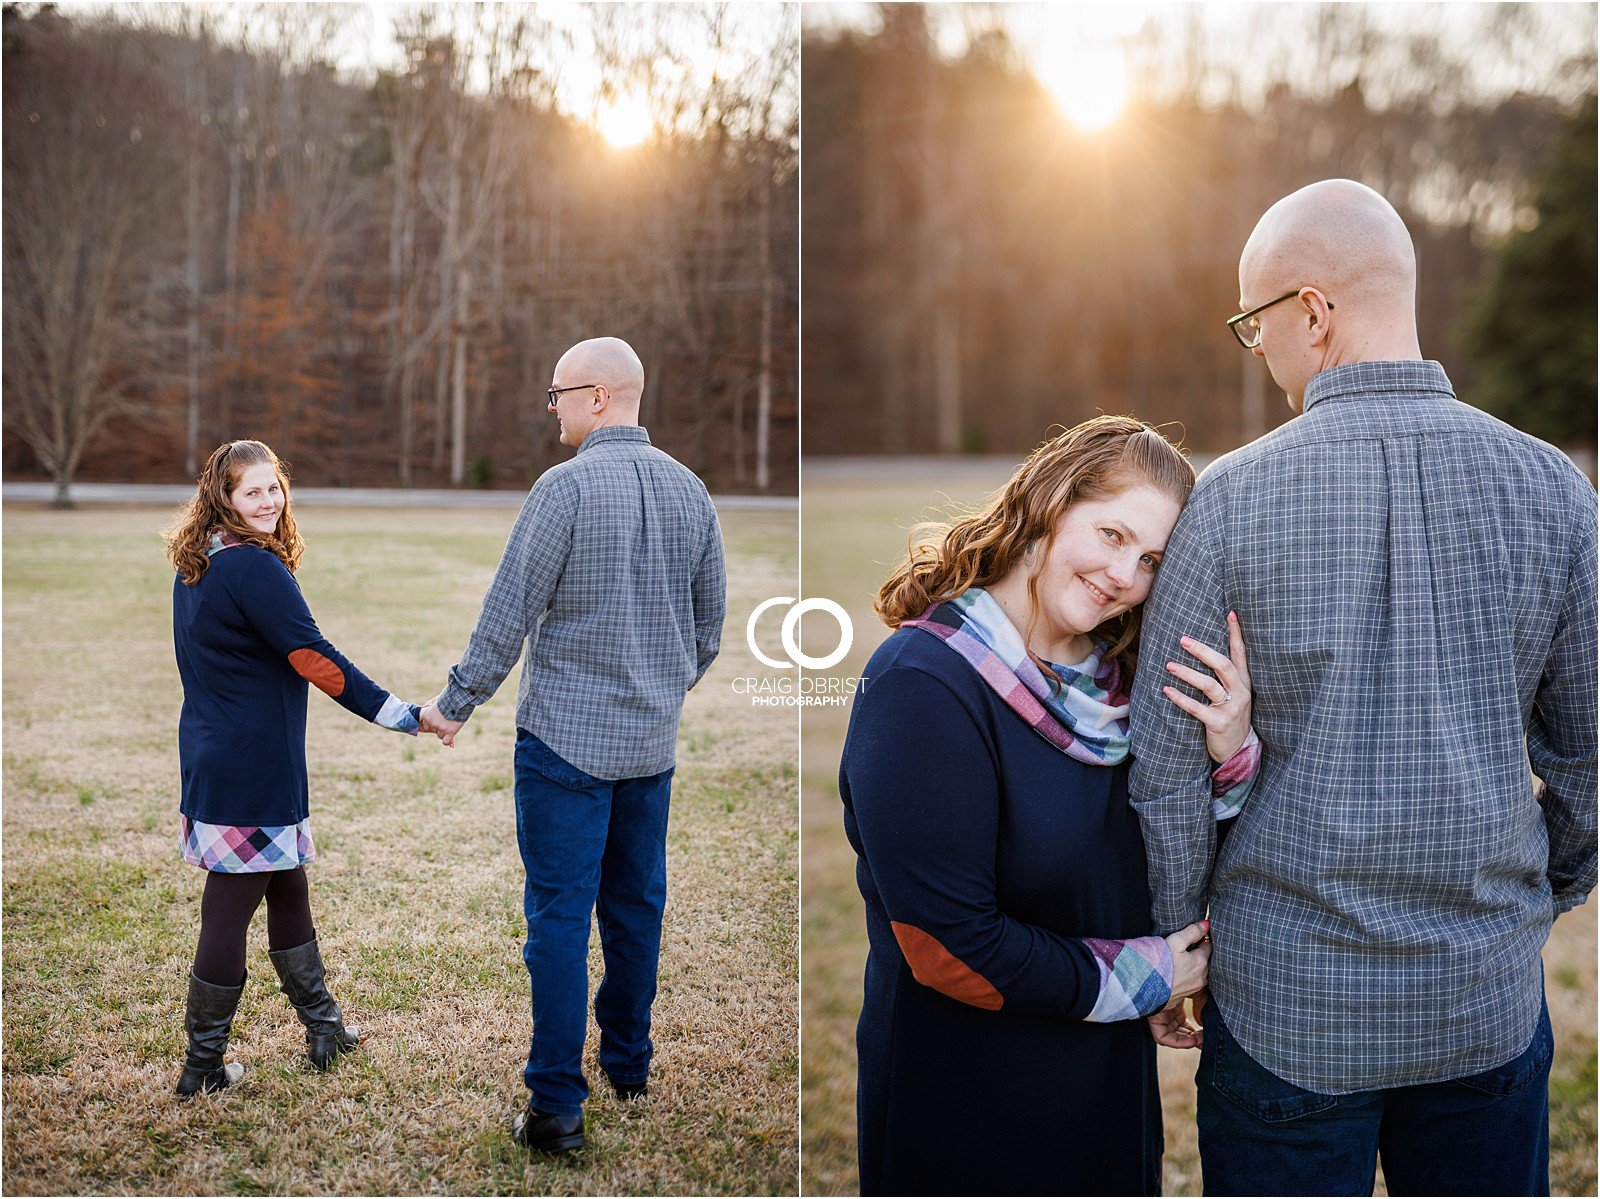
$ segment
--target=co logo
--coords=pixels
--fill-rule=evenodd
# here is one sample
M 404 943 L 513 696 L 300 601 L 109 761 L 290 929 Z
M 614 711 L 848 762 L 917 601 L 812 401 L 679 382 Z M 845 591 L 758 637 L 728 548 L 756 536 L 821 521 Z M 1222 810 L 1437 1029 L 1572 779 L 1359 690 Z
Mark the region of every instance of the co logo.
M 822 670 L 834 666 L 846 656 L 853 642 L 853 627 L 848 614 L 840 604 L 826 598 L 810 598 L 796 602 L 794 598 L 781 596 L 766 599 L 753 610 L 747 623 L 747 642 L 753 655 L 767 666 L 777 669 L 787 669 L 797 665 L 814 670 Z M 799 647 L 796 634 L 801 617 L 808 611 L 823 611 L 831 615 L 839 624 L 841 635 L 837 648 L 826 656 L 816 657 L 805 654 Z M 755 630 L 758 619 L 767 609 L 784 604 L 792 605 L 781 625 L 780 640 L 790 660 L 779 660 L 766 656 L 756 644 Z

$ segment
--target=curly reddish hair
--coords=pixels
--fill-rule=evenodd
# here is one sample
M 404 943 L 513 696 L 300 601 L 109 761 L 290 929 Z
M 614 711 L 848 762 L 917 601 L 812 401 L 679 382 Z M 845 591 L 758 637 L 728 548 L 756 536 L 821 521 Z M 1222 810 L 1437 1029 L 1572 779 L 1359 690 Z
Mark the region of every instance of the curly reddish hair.
M 954 598 L 971 587 L 992 587 L 1021 563 L 1025 551 L 1037 541 L 1044 551 L 1027 584 L 1034 611 L 1038 609 L 1037 579 L 1062 514 L 1078 501 L 1104 499 L 1129 486 L 1150 484 L 1185 505 L 1195 480 L 1194 470 L 1179 448 L 1155 429 L 1129 416 L 1099 416 L 1065 431 L 1039 445 L 1005 485 L 983 507 L 952 523 L 923 522 L 911 529 L 907 555 L 881 588 L 874 605 L 881 618 L 893 628 L 922 615 L 930 606 Z M 1130 673 L 1137 650 L 1140 612 L 1136 607 L 1096 629 L 1095 634 L 1110 643 L 1109 659 L 1119 659 Z
M 167 556 L 186 584 L 196 584 L 209 565 L 208 549 L 214 532 L 222 531 L 274 553 L 291 573 L 296 571 L 305 547 L 292 514 L 288 468 L 266 444 L 252 440 L 239 440 L 223 444 L 211 454 L 197 480 L 196 490 L 163 533 Z M 246 467 L 271 463 L 283 492 L 283 505 L 275 534 L 264 534 L 245 523 L 229 499 Z

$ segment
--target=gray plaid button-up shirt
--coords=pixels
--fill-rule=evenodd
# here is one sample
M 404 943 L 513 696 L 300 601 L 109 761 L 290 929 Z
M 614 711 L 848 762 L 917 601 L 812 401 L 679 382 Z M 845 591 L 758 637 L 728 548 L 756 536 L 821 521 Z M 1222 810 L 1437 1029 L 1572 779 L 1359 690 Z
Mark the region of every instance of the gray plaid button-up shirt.
M 516 521 L 463 657 L 452 669 L 438 707 L 447 719 L 462 720 L 493 695 L 527 646 L 516 721 L 576 767 L 599 778 L 613 780 L 661 773 L 674 765 L 677 729 L 685 693 L 697 683 L 718 653 L 726 599 L 725 563 L 719 524 L 706 488 L 696 475 L 651 444 L 642 426 L 598 428 L 585 438 L 574 458 L 549 469 L 537 479 Z
M 1201 478 L 1175 530 L 1148 605 L 1132 705 L 1132 796 L 1146 833 L 1156 925 L 1170 931 L 1212 913 L 1212 993 L 1242 1046 L 1275 1075 L 1329 1095 L 1457 1078 L 1498 1066 L 1528 1046 L 1541 1005 L 1541 951 L 1555 915 L 1583 901 L 1596 882 L 1596 492 L 1560 452 L 1458 401 L 1437 362 L 1372 362 L 1334 368 L 1310 380 L 1301 417 L 1215 463 Z M 1225 649 L 1227 611 L 1238 611 L 1252 671 L 1263 765 L 1251 799 L 1217 851 L 1203 729 L 1161 695 L 1168 659 L 1198 666 L 1177 644 L 1184 633 Z

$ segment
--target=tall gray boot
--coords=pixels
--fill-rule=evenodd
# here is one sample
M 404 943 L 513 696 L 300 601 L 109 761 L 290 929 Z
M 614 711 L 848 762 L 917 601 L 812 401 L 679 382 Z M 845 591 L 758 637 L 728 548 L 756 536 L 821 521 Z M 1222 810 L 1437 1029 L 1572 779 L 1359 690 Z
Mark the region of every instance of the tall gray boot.
M 269 950 L 269 955 L 286 995 L 306 1028 L 307 1055 L 313 1067 L 327 1070 L 339 1054 L 354 1049 L 361 1041 L 358 1028 L 344 1025 L 339 1006 L 327 988 L 317 939 L 303 945 L 285 950 Z
M 244 986 L 220 987 L 201 980 L 190 971 L 185 1024 L 188 1041 L 184 1068 L 176 1089 L 179 1096 L 190 1097 L 197 1093 L 222 1089 L 238 1081 L 244 1075 L 244 1067 L 236 1063 L 223 1063 L 233 1020 Z

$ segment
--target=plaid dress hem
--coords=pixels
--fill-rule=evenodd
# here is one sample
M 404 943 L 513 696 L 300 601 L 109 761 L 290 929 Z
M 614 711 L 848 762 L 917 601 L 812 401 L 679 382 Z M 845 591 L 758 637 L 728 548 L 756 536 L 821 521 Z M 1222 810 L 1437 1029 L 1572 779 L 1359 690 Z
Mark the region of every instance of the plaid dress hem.
M 315 860 L 316 854 L 308 817 L 296 824 L 281 826 L 240 826 L 200 822 L 182 814 L 181 853 L 184 861 L 208 871 L 228 873 L 248 873 L 291 870 Z

